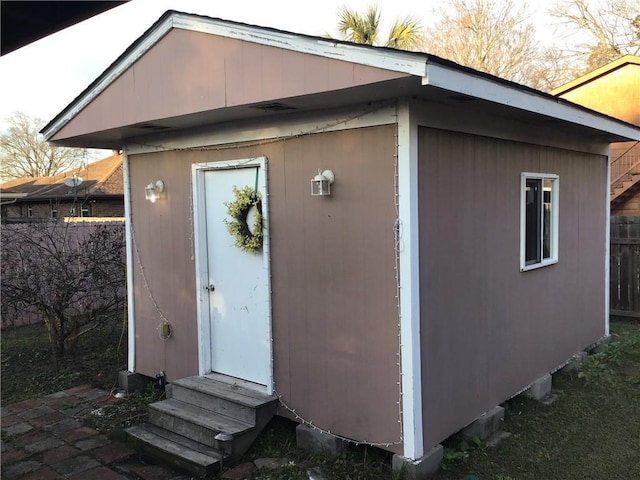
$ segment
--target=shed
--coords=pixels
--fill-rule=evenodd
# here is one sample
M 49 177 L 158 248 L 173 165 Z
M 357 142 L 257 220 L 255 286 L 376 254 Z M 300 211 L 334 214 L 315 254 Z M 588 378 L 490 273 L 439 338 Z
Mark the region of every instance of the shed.
M 128 236 L 129 312 L 129 370 L 180 385 L 181 379 L 216 374 L 233 378 L 233 384 L 277 397 L 280 411 L 336 436 L 381 447 L 411 461 L 420 459 L 445 438 L 563 364 L 571 356 L 608 335 L 607 270 L 609 143 L 640 139 L 639 128 L 546 94 L 426 54 L 363 46 L 169 10 L 42 131 L 56 145 L 123 149 Z M 227 204 L 235 202 L 234 187 L 260 193 L 263 239 L 257 253 L 242 250 L 227 229 Z M 335 175 L 328 195 L 312 195 L 311 180 L 326 169 Z M 255 235 L 255 207 L 245 217 Z

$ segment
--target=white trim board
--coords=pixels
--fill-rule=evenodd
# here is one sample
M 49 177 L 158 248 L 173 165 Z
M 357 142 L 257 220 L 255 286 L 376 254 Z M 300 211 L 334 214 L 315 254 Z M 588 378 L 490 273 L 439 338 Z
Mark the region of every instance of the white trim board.
M 133 270 L 135 265 L 134 256 L 131 207 L 131 198 L 128 154 L 125 149 L 122 154 L 123 160 L 124 211 L 125 215 L 126 264 L 127 297 L 128 305 L 128 371 L 132 373 L 136 371 L 135 356 L 136 351 L 135 332 L 135 300 L 133 284 L 134 274 Z
M 256 26 L 235 23 L 208 17 L 197 17 L 177 11 L 173 17 L 173 27 L 192 31 L 201 32 L 263 45 L 345 61 L 387 70 L 419 76 L 424 76 L 426 61 L 426 54 L 398 50 L 382 49 L 375 49 L 355 44 L 345 43 L 326 38 L 316 37 Z
M 400 332 L 401 346 L 400 353 L 401 363 L 402 405 L 403 457 L 411 459 L 418 459 L 424 455 L 424 443 L 422 409 L 421 345 L 420 330 L 419 239 L 418 196 L 418 136 L 417 125 L 411 115 L 411 105 L 407 102 L 401 102 L 398 107 L 398 175 L 399 243 L 402 247 L 399 252 L 400 288 Z

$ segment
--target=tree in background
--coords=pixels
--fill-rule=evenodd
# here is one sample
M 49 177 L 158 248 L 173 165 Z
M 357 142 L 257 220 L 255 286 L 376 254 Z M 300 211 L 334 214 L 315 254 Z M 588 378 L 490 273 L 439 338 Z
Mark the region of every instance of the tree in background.
M 341 35 L 342 39 L 356 43 L 371 45 L 379 45 L 399 49 L 409 50 L 417 48 L 420 44 L 421 36 L 421 29 L 420 22 L 413 17 L 395 18 L 385 42 L 380 41 L 381 12 L 375 3 L 368 7 L 363 14 L 344 6 L 339 9 L 338 31 Z
M 587 38 L 576 45 L 575 49 L 568 49 L 567 57 L 573 56 L 583 67 L 581 72 L 590 71 L 606 64 L 626 54 L 638 55 L 640 51 L 640 0 L 559 0 L 550 11 L 551 15 L 559 19 L 562 25 L 568 27 L 569 38 L 573 36 Z
M 0 177 L 4 180 L 16 178 L 52 176 L 79 167 L 87 160 L 88 154 L 86 149 L 58 147 L 48 144 L 38 132 L 45 123 L 42 119 L 30 117 L 22 112 L 18 112 L 6 120 L 9 125 L 8 129 L 0 134 Z
M 447 0 L 437 12 L 438 19 L 432 27 L 427 29 L 423 44 L 424 51 L 469 67 L 506 79 L 543 89 L 558 81 L 545 66 L 545 57 L 557 57 L 552 50 L 543 51 L 537 46 L 535 26 L 529 21 L 530 15 L 527 4 L 518 0 Z
M 27 310 L 39 313 L 47 325 L 51 342 L 53 361 L 72 351 L 76 340 L 106 322 L 119 323 L 126 303 L 124 225 L 115 223 L 106 225 L 72 224 L 60 222 L 46 222 L 29 224 L 0 226 L 0 239 L 2 246 L 0 253 L 1 278 L 0 287 L 3 324 L 9 324 L 12 315 Z

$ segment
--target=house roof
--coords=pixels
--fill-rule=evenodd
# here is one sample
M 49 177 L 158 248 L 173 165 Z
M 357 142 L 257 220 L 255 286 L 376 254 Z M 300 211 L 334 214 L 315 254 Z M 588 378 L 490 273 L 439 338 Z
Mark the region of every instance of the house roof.
M 468 68 L 432 55 L 364 45 L 295 33 L 168 10 L 112 64 L 74 100 L 41 130 L 45 138 L 55 144 L 104 148 L 121 148 L 127 140 L 152 133 L 151 129 L 168 131 L 284 113 L 270 111 L 258 112 L 261 106 L 281 101 L 294 100 L 298 112 L 351 105 L 366 102 L 408 97 L 459 105 L 463 103 L 471 115 L 475 109 L 488 111 L 526 123 L 539 125 L 550 120 L 563 123 L 564 131 L 600 138 L 604 142 L 640 140 L 640 130 L 634 126 L 545 93 Z M 172 111 L 156 117 L 142 118 L 122 115 L 120 122 L 89 130 L 84 121 L 103 92 L 108 96 L 109 90 L 138 62 L 149 58 L 149 52 L 174 31 L 193 32 L 265 46 L 365 67 L 378 72 L 386 72 L 391 77 L 330 90 L 305 91 L 303 95 L 292 97 L 283 92 L 276 96 L 234 104 L 222 103 L 203 107 L 196 91 L 181 94 L 191 96 Z M 167 98 L 158 95 L 154 103 L 167 103 Z M 186 104 L 196 105 L 192 110 L 179 109 Z M 204 53 L 190 50 L 190 58 Z M 197 60 L 212 61 L 204 55 Z M 210 81 L 208 88 L 215 88 Z
M 23 201 L 47 200 L 53 198 L 73 198 L 80 195 L 97 197 L 124 196 L 122 161 L 122 155 L 115 152 L 112 156 L 89 164 L 81 170 L 65 172 L 54 176 L 46 177 L 31 177 L 16 179 L 0 184 L 0 196 L 8 198 L 17 198 Z M 83 181 L 76 187 L 66 185 L 64 180 L 73 179 L 75 175 Z
M 552 95 L 557 96 L 565 94 L 583 85 L 593 81 L 627 65 L 640 65 L 640 56 L 626 55 L 599 68 L 589 72 L 569 82 L 554 89 L 549 93 Z

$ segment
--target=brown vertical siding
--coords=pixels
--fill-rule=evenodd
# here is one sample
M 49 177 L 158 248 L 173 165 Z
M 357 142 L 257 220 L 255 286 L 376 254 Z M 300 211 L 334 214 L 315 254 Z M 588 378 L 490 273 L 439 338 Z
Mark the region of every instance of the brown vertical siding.
M 176 29 L 171 31 L 51 138 L 58 140 L 97 131 L 211 110 L 341 89 L 406 76 L 400 73 L 242 41 L 199 32 Z
M 419 175 L 420 263 L 423 406 L 425 448 L 429 448 L 464 426 L 489 409 L 505 400 L 604 334 L 605 261 L 605 221 L 606 157 L 421 127 L 419 135 Z M 520 224 L 520 174 L 525 171 L 558 174 L 560 181 L 560 211 L 559 264 L 526 272 L 519 272 Z
M 399 404 L 398 331 L 393 229 L 396 214 L 394 205 L 395 127 L 387 126 L 313 135 L 265 145 L 213 151 L 168 152 L 130 156 L 134 235 L 150 287 L 161 310 L 175 326 L 175 337 L 163 343 L 155 329 L 160 320 L 143 285 L 139 266 L 134 261 L 136 302 L 137 371 L 149 375 L 165 368 L 170 379 L 197 373 L 197 339 L 190 180 L 191 163 L 267 156 L 268 168 L 275 387 L 284 400 L 304 418 L 327 430 L 358 440 L 391 443 L 400 440 Z M 333 170 L 336 176 L 331 198 L 310 197 L 310 180 L 320 168 Z M 144 184 L 160 178 L 167 184 L 167 198 L 154 204 L 144 201 Z

